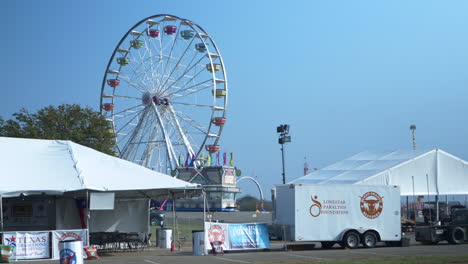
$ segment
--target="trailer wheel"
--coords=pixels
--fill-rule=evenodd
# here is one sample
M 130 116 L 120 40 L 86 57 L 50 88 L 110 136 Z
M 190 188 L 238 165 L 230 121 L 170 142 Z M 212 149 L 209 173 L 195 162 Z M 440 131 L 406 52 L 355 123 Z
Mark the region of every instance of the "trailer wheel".
M 368 231 L 364 233 L 362 241 L 363 246 L 367 248 L 372 248 L 376 246 L 378 238 L 377 237 L 376 233 L 372 231 Z
M 360 243 L 360 237 L 358 233 L 354 231 L 348 231 L 344 236 L 342 244 L 346 248 L 354 249 L 358 247 Z
M 465 233 L 463 228 L 459 227 L 455 227 L 455 228 L 449 230 L 448 238 L 448 242 L 451 244 L 460 244 L 464 242 L 465 238 Z
M 335 242 L 333 241 L 322 241 L 321 243 L 321 247 L 324 249 L 328 249 L 332 248 L 335 244 Z

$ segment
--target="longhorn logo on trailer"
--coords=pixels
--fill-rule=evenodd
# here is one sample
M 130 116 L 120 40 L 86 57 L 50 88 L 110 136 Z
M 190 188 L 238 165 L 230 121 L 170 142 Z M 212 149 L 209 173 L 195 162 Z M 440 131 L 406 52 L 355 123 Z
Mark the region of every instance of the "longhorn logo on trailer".
M 364 216 L 370 219 L 374 219 L 378 217 L 381 213 L 383 209 L 383 199 L 380 195 L 375 192 L 368 192 L 361 196 L 360 195 L 361 200 L 360 201 L 360 209 Z

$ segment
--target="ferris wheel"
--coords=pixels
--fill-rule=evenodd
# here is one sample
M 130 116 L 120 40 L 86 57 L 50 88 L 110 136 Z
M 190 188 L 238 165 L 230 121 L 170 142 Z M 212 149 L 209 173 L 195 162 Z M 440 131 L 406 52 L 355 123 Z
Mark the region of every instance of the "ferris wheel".
M 219 150 L 219 142 L 225 121 L 228 93 L 228 86 L 225 68 L 220 52 L 210 35 L 201 27 L 192 21 L 171 15 L 155 15 L 142 20 L 132 27 L 122 38 L 113 52 L 106 69 L 102 83 L 100 103 L 101 112 L 111 124 L 116 138 L 116 153 L 122 158 L 161 172 L 167 172 L 181 166 L 189 160 L 196 166 L 202 162 L 202 152 L 214 153 Z

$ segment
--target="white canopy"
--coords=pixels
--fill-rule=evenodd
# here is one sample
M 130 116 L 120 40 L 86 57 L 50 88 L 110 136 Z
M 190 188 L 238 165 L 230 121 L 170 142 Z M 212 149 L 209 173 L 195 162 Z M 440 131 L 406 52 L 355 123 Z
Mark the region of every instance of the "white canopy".
M 401 190 L 401 195 L 445 195 L 468 194 L 468 162 L 465 161 L 439 149 L 434 149 L 429 151 L 398 151 L 378 153 L 374 152 L 362 152 L 324 168 L 313 172 L 290 182 L 290 184 L 301 184 L 305 183 L 320 184 L 352 184 L 375 185 L 399 185 Z
M 107 191 L 133 191 L 144 190 L 148 192 L 142 195 L 148 197 L 155 193 L 154 190 L 169 189 L 176 189 L 180 190 L 197 188 L 198 186 L 151 170 L 131 162 L 114 157 L 80 145 L 70 141 L 29 139 L 0 137 L 0 178 L 2 182 L 0 186 L 0 195 L 5 197 L 40 193 L 59 194 L 66 192 L 84 190 Z

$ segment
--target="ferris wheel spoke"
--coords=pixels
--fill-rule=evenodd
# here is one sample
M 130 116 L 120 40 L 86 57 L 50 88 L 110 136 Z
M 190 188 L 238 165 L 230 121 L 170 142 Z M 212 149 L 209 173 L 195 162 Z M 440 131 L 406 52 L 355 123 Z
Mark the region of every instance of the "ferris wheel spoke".
M 150 142 L 146 137 L 150 132 L 150 130 L 155 129 L 152 125 L 155 120 L 154 121 L 154 116 L 149 113 L 147 118 L 145 119 L 144 123 L 141 128 L 141 132 L 137 135 L 136 141 L 135 139 L 132 144 L 134 144 L 135 148 L 131 155 L 128 157 L 138 162 L 140 164 L 142 164 L 142 159 L 137 159 L 137 155 L 142 151 L 142 149 L 147 147 Z
M 128 118 L 134 115 L 135 116 L 131 119 L 134 119 L 135 117 L 136 116 L 143 111 L 143 109 L 139 111 L 137 111 L 123 112 L 126 114 L 120 113 L 122 114 L 114 114 L 114 122 L 117 121 L 123 120 Z M 132 121 L 134 121 L 133 120 L 129 120 Z M 128 124 L 124 125 L 125 126 Z
M 181 127 L 176 114 L 172 106 L 170 104 L 168 108 L 168 109 L 173 119 L 172 119 L 175 130 L 179 133 L 180 138 L 181 138 L 183 143 L 185 146 L 187 153 L 188 153 L 192 156 L 194 155 L 194 151 L 191 145 Z
M 161 94 L 164 94 L 170 87 L 175 85 L 176 84 L 184 77 L 186 77 L 186 73 L 187 74 L 196 66 L 204 59 L 204 56 L 203 56 L 193 65 L 187 65 L 187 69 L 181 74 L 179 78 L 178 78 L 172 83 L 167 87 L 163 88 Z
M 196 121 L 188 116 L 184 114 L 186 116 L 184 117 L 181 115 L 184 113 L 174 111 L 174 112 L 177 116 L 178 117 L 186 123 L 190 125 L 192 127 L 199 131 L 203 134 L 208 134 L 208 132 L 209 132 L 207 128 L 200 124 Z
M 143 104 L 139 104 L 141 105 L 138 105 L 122 110 L 118 112 L 116 112 L 115 111 L 114 116 L 119 115 L 123 113 L 129 112 L 129 111 L 135 109 L 139 107 L 143 107 Z M 138 113 L 141 111 L 136 111 L 134 112 L 130 112 L 131 113 Z M 141 110 L 143 110 L 142 108 Z
M 152 107 L 157 118 L 163 136 L 166 141 L 166 145 L 167 151 L 169 158 L 171 169 L 175 169 L 174 163 L 177 163 L 177 158 L 172 145 L 169 137 L 166 131 L 166 129 L 161 116 L 158 109 L 154 103 L 152 103 Z
M 152 79 L 149 75 L 148 77 L 148 72 L 150 72 L 150 70 L 148 70 L 146 61 L 151 59 L 149 53 L 148 55 L 148 59 L 146 55 L 145 57 L 146 52 L 141 53 L 140 49 L 136 49 L 135 53 L 130 53 L 133 58 L 132 62 L 133 61 L 140 61 L 140 65 L 133 65 L 133 63 L 129 64 L 130 68 L 133 72 L 132 76 L 137 76 L 141 75 L 142 78 L 138 79 L 138 80 L 143 88 L 143 89 L 148 90 L 148 80 L 150 83 Z M 144 49 L 144 51 L 147 51 L 146 45 Z
M 129 78 L 125 76 L 120 76 L 120 80 L 122 80 L 130 86 L 134 88 L 139 91 L 139 92 L 144 93 L 144 90 L 141 90 L 140 86 L 138 84 L 130 82 L 130 78 Z
M 146 110 L 142 110 L 142 111 L 137 112 L 134 114 L 135 116 L 131 118 L 116 131 L 116 134 L 118 134 L 122 132 L 129 124 L 137 118 L 138 118 L 140 114 L 144 111 Z M 114 122 L 122 119 L 124 118 L 114 118 Z M 128 117 L 132 116 L 130 115 L 128 116 L 126 117 Z
M 151 76 L 149 80 L 151 82 L 151 86 L 155 87 L 156 85 L 157 78 L 155 76 L 155 71 L 153 57 L 151 46 L 151 42 L 149 40 L 149 36 L 145 37 L 147 38 L 142 38 L 145 40 L 145 44 L 144 46 L 147 51 L 149 57 L 150 71 Z
M 179 90 L 175 92 L 179 92 L 186 90 L 188 89 L 184 89 L 188 84 L 189 83 L 195 80 L 195 79 L 205 70 L 201 69 L 194 75 L 187 80 L 184 85 L 179 88 L 175 86 L 172 83 L 167 89 L 167 90 L 171 88 L 179 89 Z M 209 79 L 205 82 L 211 82 L 212 80 L 213 79 Z M 193 87 L 195 87 L 194 86 L 187 88 L 189 89 Z M 169 95 L 176 93 L 174 92 L 170 94 Z
M 178 39 L 177 34 L 176 34 L 173 39 L 171 49 L 169 53 L 169 55 L 166 62 L 166 65 L 169 65 L 172 55 L 173 49 L 174 51 L 174 47 L 176 44 Z M 179 30 L 180 29 L 181 21 L 178 26 Z M 166 72 L 165 70 L 164 74 L 164 76 Z
M 123 157 L 121 158 L 127 159 L 133 151 L 133 150 L 135 146 L 136 145 L 132 144 L 135 139 L 140 132 L 142 126 L 145 119 L 148 114 L 149 110 L 145 110 L 141 115 L 135 128 L 131 134 L 130 138 L 127 140 L 126 144 L 122 150 L 121 156 Z M 128 125 L 130 122 L 127 123 L 127 124 Z
M 185 49 L 183 53 L 178 60 L 176 64 L 166 79 L 161 86 L 162 87 L 164 87 L 167 83 L 172 75 L 178 68 L 180 64 L 180 63 L 186 54 L 192 43 L 195 38 L 192 38 L 192 39 Z
M 213 80 L 209 79 L 205 81 L 203 81 L 201 82 L 193 85 L 189 87 L 181 87 L 181 89 L 176 92 L 179 93 L 185 91 L 189 91 L 194 88 L 210 82 L 213 82 L 211 81 Z M 171 93 L 167 95 L 166 96 L 174 95 L 176 93 Z M 211 84 L 210 86 L 212 86 Z M 192 90 L 191 92 L 193 92 Z
M 200 107 L 208 108 L 212 108 L 212 109 L 216 108 L 216 106 L 208 105 L 192 104 L 188 103 L 176 102 L 172 102 L 173 104 L 177 104 L 189 106 Z
M 129 99 L 133 99 L 141 101 L 141 98 L 129 96 L 121 95 L 114 94 L 113 97 L 116 98 Z
M 176 93 L 171 94 L 171 95 L 178 96 L 178 98 L 186 97 L 192 94 L 200 92 L 209 88 L 213 87 L 213 84 L 207 84 L 205 85 L 200 87 L 199 89 L 195 90 L 191 90 L 191 92 L 183 94 L 184 95 L 180 95 Z M 190 89 L 189 90 L 190 92 Z
M 139 143 L 145 146 L 140 158 L 142 167 L 143 166 L 148 167 L 152 164 L 151 163 L 153 152 L 153 150 L 156 145 L 157 133 L 157 128 L 153 126 L 149 125 L 150 124 L 151 124 L 153 120 L 146 122 L 147 124 L 143 129 L 143 133 L 142 133 L 140 138 Z M 146 142 L 143 138 L 145 134 L 150 134 Z
M 146 148 L 143 154 L 141 159 L 142 161 L 141 165 L 145 167 L 150 167 L 154 152 L 154 148 L 156 147 L 156 142 L 152 142 L 150 141 L 146 146 Z M 157 137 L 157 135 L 156 135 L 153 137 Z

